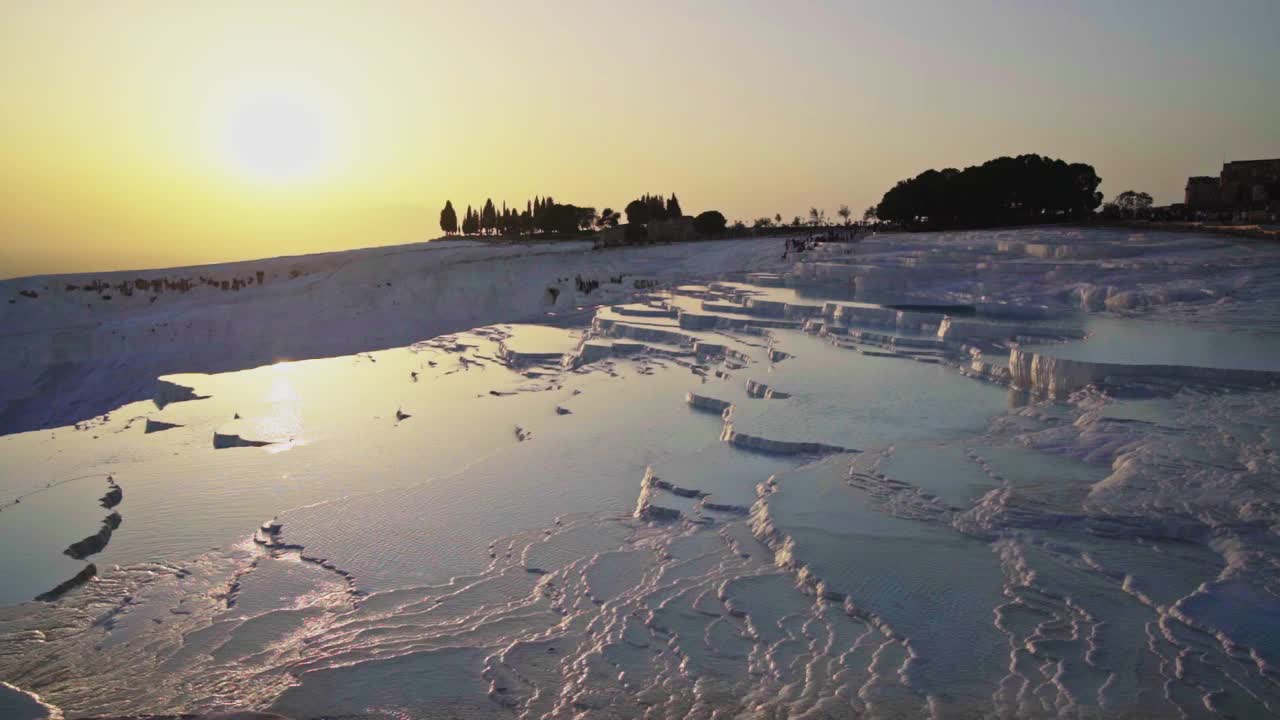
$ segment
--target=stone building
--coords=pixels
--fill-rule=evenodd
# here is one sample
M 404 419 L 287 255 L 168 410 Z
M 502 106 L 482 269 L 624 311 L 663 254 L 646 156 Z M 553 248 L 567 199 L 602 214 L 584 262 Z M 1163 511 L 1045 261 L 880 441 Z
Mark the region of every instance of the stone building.
M 1216 209 L 1220 204 L 1220 183 L 1219 178 L 1211 176 L 1193 176 L 1188 179 L 1185 191 L 1185 204 L 1188 208 L 1197 209 Z
M 1225 163 L 1221 175 L 1222 201 L 1230 206 L 1255 208 L 1268 205 L 1280 197 L 1280 158 L 1269 160 L 1237 161 Z
M 1262 160 L 1236 161 L 1225 163 L 1219 177 L 1205 176 L 1190 177 L 1185 188 L 1185 203 L 1188 210 L 1195 212 L 1241 213 L 1246 212 L 1273 212 L 1280 208 L 1280 159 L 1264 159 Z

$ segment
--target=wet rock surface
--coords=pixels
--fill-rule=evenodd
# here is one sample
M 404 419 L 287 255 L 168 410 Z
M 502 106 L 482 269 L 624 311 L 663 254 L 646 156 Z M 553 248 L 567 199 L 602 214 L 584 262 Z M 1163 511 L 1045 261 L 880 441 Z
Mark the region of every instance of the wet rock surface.
M 213 447 L 216 449 L 221 449 L 245 447 L 264 447 L 272 444 L 272 441 L 267 441 L 248 439 L 244 438 L 237 434 L 229 433 L 219 433 L 215 432 L 213 436 Z
M 148 434 L 176 428 L 181 426 L 175 423 L 168 423 L 148 418 L 145 423 L 144 432 Z
M 106 516 L 98 533 L 71 544 L 63 553 L 76 559 L 83 559 L 91 555 L 101 552 L 107 545 L 114 530 L 120 526 L 122 519 L 118 512 L 113 512 Z

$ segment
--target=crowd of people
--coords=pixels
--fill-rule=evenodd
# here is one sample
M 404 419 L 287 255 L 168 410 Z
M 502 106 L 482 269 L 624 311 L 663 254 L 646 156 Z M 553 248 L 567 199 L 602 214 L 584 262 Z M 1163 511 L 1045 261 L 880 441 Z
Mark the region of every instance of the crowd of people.
M 807 237 L 786 238 L 784 252 L 781 259 L 785 261 L 793 253 L 799 254 L 813 248 L 820 242 L 856 242 L 859 238 L 859 226 L 853 226 L 841 228 L 830 228 L 821 233 L 812 234 Z

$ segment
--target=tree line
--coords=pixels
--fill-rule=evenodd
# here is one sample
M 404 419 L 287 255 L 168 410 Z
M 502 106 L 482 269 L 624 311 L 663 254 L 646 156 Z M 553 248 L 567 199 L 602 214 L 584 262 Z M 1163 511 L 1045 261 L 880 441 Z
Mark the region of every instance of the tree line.
M 558 203 L 550 196 L 539 196 L 527 201 L 523 210 L 506 206 L 505 201 L 500 208 L 489 198 L 478 210 L 468 204 L 460 220 L 451 201 L 447 201 L 440 214 L 440 227 L 448 235 L 570 235 L 618 227 L 625 213 L 628 242 L 642 242 L 648 237 L 647 226 L 653 223 L 685 219 L 700 237 L 717 237 L 729 229 L 737 232 L 749 229 L 741 219 L 730 224 L 722 213 L 716 210 L 708 210 L 693 216 L 685 215 L 677 195 L 646 194 L 627 203 L 621 214 L 608 207 L 597 213 L 595 208 Z M 825 210 L 811 207 L 807 221 L 796 215 L 788 225 L 780 213 L 773 218 L 763 217 L 755 220 L 752 227 L 757 230 L 776 228 L 794 230 L 827 226 L 829 222 Z M 845 226 L 850 225 L 853 213 L 847 205 L 841 205 L 837 213 Z M 874 217 L 874 208 L 868 208 L 863 217 L 864 221 Z
M 468 204 L 460 220 L 451 201 L 447 201 L 440 214 L 440 228 L 448 235 L 531 235 L 535 234 L 566 235 L 614 228 L 620 224 L 623 214 L 606 207 L 598 213 L 594 207 L 558 203 L 550 196 L 538 196 L 527 201 L 524 210 L 508 207 L 504 201 L 500 210 L 490 198 L 477 210 Z M 685 218 L 678 197 L 673 193 L 668 197 L 658 194 L 645 194 L 627 204 L 624 210 L 629 227 L 641 231 L 650 223 Z M 726 222 L 722 214 L 712 209 L 689 219 L 699 235 L 713 235 L 723 232 Z
M 908 226 L 938 229 L 1022 224 L 1090 217 L 1103 201 L 1097 189 L 1101 181 L 1092 165 L 1027 154 L 1014 157 L 1001 157 L 962 169 L 927 170 L 913 178 L 902 180 L 884 194 L 880 202 L 861 213 L 862 222 L 880 221 Z M 599 212 L 593 207 L 556 202 L 551 196 L 537 196 L 527 201 L 524 210 L 502 204 L 500 210 L 490 198 L 477 210 L 468 204 L 460 220 L 450 200 L 440 212 L 440 228 L 448 235 L 569 235 L 618 227 L 625 212 L 628 240 L 643 241 L 647 224 L 687 218 L 699 236 L 714 237 L 729 229 L 744 231 L 748 226 L 739 219 L 730 226 L 722 213 L 711 209 L 692 217 L 685 214 L 675 193 L 668 197 L 661 194 L 645 194 L 628 203 L 621 214 L 608 207 Z M 825 209 L 811 208 L 807 219 L 797 215 L 788 222 L 780 215 L 758 217 L 752 223 L 753 230 L 814 228 L 830 226 Z M 1106 209 L 1139 216 L 1150 204 L 1149 194 L 1127 192 Z M 844 227 L 852 224 L 854 213 L 847 205 L 841 205 L 836 213 Z
M 658 221 L 666 219 L 676 219 L 684 217 L 677 196 L 673 193 L 669 199 L 665 199 L 660 195 L 645 194 L 627 204 L 624 209 L 628 223 L 646 224 L 653 221 Z
M 490 198 L 477 210 L 468 205 L 460 221 L 451 201 L 447 201 L 440 215 L 440 227 L 446 234 L 485 235 L 532 234 L 536 232 L 568 234 L 618 224 L 618 214 L 608 207 L 598 214 L 595 208 L 558 203 L 550 196 L 539 196 L 527 201 L 523 210 L 508 207 L 504 201 L 500 211 Z
M 963 169 L 927 170 L 914 178 L 900 181 L 886 193 L 874 211 L 879 220 L 914 226 L 924 226 L 939 229 L 1032 223 L 1089 216 L 1101 204 L 1102 194 L 1096 190 L 1101 181 L 1091 165 L 1026 154 L 1015 157 L 1002 157 Z

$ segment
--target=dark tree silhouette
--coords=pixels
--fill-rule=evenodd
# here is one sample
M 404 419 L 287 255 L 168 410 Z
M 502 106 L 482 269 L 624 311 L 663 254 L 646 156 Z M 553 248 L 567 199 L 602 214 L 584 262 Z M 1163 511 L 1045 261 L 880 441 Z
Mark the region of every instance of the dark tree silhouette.
M 1131 218 L 1136 218 L 1147 214 L 1153 203 L 1153 197 L 1147 193 L 1128 190 L 1117 195 L 1113 203 L 1122 215 Z
M 487 199 L 480 214 L 480 227 L 483 233 L 489 233 L 496 229 L 497 225 L 497 216 L 495 207 L 491 199 Z
M 440 224 L 441 228 L 448 236 L 457 233 L 458 229 L 458 222 L 456 213 L 450 201 L 447 200 L 444 208 L 442 209 L 440 217 Z
M 679 202 L 675 194 L 673 193 L 668 201 L 667 200 L 666 211 L 667 217 L 672 218 L 681 218 L 683 215 Z
M 695 231 L 700 235 L 705 237 L 709 237 L 721 234 L 724 230 L 726 225 L 726 220 L 721 212 L 713 210 L 709 210 L 698 215 L 694 218 L 693 223 Z
M 450 201 L 441 215 L 442 228 L 447 227 L 446 216 L 454 212 L 455 225 L 466 235 L 502 235 L 546 233 L 574 234 L 581 230 L 590 230 L 598 227 L 617 226 L 619 217 L 618 213 L 607 209 L 605 216 L 597 216 L 593 208 L 557 204 L 551 196 L 538 196 L 526 201 L 525 209 L 521 211 L 504 201 L 497 205 L 490 197 L 477 210 L 468 205 L 460 224 Z M 565 211 L 557 208 L 570 208 Z
M 441 214 L 441 227 L 448 233 L 460 232 L 466 235 L 517 234 L 531 234 L 540 233 L 568 235 L 619 226 L 623 214 L 607 208 L 597 215 L 595 208 L 557 203 L 550 195 L 534 197 L 526 201 L 525 209 L 520 211 L 503 200 L 498 207 L 490 197 L 478 209 L 468 205 L 460 224 L 450 200 Z M 671 217 L 682 217 L 678 199 L 674 193 L 668 199 L 656 194 L 646 194 L 628 204 L 626 211 L 628 221 L 635 226 L 636 232 L 628 232 L 628 238 L 638 241 L 647 235 L 645 227 L 647 223 L 665 220 Z
M 544 232 L 554 233 L 573 234 L 579 229 L 585 210 L 589 210 L 594 216 L 594 210 L 581 208 L 571 205 L 562 205 L 552 203 L 544 206 L 542 220 L 540 228 Z
M 649 216 L 648 207 L 641 199 L 631 201 L 624 209 L 629 224 L 645 224 L 650 220 Z
M 844 225 L 848 226 L 850 223 L 850 219 L 852 212 L 847 204 L 842 204 L 837 211 L 837 215 L 841 217 Z
M 665 219 L 669 217 L 682 217 L 680 214 L 672 215 L 671 208 L 661 195 L 654 195 L 646 194 L 631 202 L 624 208 L 629 223 L 642 224 Z M 676 213 L 680 212 L 678 201 L 673 194 L 672 199 Z
M 965 227 L 1026 223 L 1088 215 L 1101 203 L 1101 194 L 1095 191 L 1100 181 L 1092 166 L 1027 154 L 1015 158 L 1001 157 L 961 171 L 953 168 L 926 171 L 912 179 L 901 181 L 886 193 L 875 211 L 879 219 L 906 224 L 921 224 L 936 228 Z
M 652 220 L 660 220 L 669 216 L 665 199 L 660 195 L 648 195 L 644 198 L 650 207 L 650 216 Z

